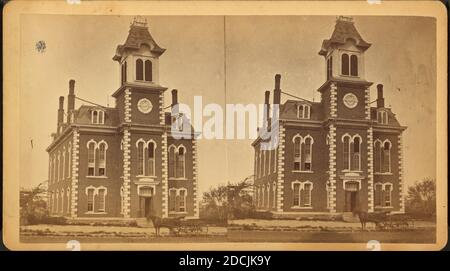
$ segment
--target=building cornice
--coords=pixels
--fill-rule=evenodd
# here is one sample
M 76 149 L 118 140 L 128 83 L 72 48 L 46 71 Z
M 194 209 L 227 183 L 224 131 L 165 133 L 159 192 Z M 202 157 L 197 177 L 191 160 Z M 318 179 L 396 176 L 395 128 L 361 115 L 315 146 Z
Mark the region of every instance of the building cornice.
M 366 88 L 372 85 L 374 83 L 372 82 L 371 82 L 363 80 L 364 81 L 356 80 L 349 80 L 334 78 L 330 78 L 332 79 L 327 80 L 323 85 L 319 87 L 317 91 L 322 92 L 331 87 L 331 84 L 334 83 L 339 87 L 343 86 L 344 87 L 350 87 L 361 86 L 365 88 Z

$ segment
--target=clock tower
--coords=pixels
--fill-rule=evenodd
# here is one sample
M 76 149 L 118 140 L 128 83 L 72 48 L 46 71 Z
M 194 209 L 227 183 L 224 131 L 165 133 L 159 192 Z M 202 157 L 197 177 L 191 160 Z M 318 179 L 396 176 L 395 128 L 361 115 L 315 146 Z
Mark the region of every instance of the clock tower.
M 341 16 L 337 18 L 335 28 L 330 38 L 323 41 L 319 55 L 324 57 L 326 65 L 326 81 L 318 90 L 322 95 L 322 100 L 326 120 L 327 137 L 329 152 L 329 175 L 327 185 L 329 189 L 328 195 L 331 200 L 330 208 L 332 212 L 342 212 L 351 211 L 353 202 L 360 202 L 359 206 L 373 206 L 369 203 L 374 200 L 372 195 L 373 173 L 373 165 L 369 162 L 373 160 L 373 132 L 371 127 L 370 96 L 370 87 L 372 83 L 365 80 L 364 54 L 371 45 L 364 40 L 356 29 L 352 18 Z

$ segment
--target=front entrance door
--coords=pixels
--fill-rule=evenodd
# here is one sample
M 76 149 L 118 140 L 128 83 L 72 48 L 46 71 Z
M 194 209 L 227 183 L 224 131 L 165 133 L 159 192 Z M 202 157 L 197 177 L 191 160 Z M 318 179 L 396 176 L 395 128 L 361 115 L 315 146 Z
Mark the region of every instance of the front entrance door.
M 352 212 L 358 207 L 357 204 L 357 193 L 359 192 L 353 191 L 345 191 L 345 211 L 348 212 Z
M 148 215 L 152 213 L 152 197 L 142 197 L 141 195 L 140 200 L 140 216 L 143 217 L 148 217 Z

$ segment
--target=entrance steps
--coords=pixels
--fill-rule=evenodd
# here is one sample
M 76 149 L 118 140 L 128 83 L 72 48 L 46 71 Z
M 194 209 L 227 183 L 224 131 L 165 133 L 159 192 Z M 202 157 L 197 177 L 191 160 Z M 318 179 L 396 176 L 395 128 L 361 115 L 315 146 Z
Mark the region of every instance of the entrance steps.
M 152 228 L 154 227 L 152 221 L 147 221 L 147 219 L 145 218 L 136 218 L 136 223 L 138 227 L 143 228 Z
M 348 222 L 360 222 L 359 218 L 357 214 L 355 215 L 354 216 L 352 212 L 344 212 L 343 214 L 342 212 L 342 217 L 343 221 Z

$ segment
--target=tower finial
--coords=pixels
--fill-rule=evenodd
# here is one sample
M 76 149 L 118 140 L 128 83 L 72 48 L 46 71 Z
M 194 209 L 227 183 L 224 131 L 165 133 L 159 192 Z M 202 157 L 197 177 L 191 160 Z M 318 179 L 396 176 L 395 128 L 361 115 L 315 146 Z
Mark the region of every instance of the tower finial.
M 336 21 L 340 21 L 353 22 L 353 17 L 345 16 L 337 16 L 337 17 Z
M 147 19 L 141 16 L 135 16 L 132 23 L 133 26 L 147 27 Z

